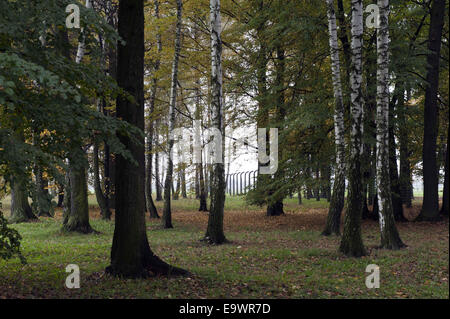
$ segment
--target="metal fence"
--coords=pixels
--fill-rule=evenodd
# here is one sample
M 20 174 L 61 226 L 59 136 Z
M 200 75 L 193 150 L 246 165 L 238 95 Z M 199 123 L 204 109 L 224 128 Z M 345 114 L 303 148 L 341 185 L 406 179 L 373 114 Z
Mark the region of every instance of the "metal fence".
M 255 171 L 239 172 L 231 174 L 226 174 L 226 193 L 232 196 L 237 195 L 242 195 L 247 193 L 250 189 L 254 189 L 256 185 L 257 174 L 258 172 L 256 169 Z

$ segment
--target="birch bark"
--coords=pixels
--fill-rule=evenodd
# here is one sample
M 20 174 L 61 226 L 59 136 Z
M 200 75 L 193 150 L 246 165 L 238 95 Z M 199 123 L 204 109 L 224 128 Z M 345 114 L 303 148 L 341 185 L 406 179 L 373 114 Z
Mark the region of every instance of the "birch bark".
M 329 39 L 331 55 L 332 76 L 335 102 L 334 119 L 335 138 L 336 158 L 336 163 L 335 178 L 331 200 L 326 225 L 322 235 L 340 234 L 340 221 L 342 210 L 344 206 L 345 196 L 345 154 L 344 109 L 342 89 L 340 63 L 337 31 L 336 16 L 334 4 L 334 0 L 326 0 L 329 29 Z
M 211 47 L 211 57 L 212 61 L 211 78 L 211 92 L 212 96 L 211 101 L 212 125 L 222 133 L 222 138 L 224 135 L 224 118 L 223 103 L 222 80 L 222 56 L 221 25 L 220 0 L 210 0 Z M 216 244 L 223 244 L 226 240 L 223 230 L 223 221 L 225 197 L 224 154 L 222 150 L 222 159 L 221 163 L 213 163 L 210 185 L 211 189 L 211 203 L 207 230 L 205 238 L 209 243 Z
M 389 0 L 378 0 L 378 5 L 380 9 L 380 25 L 377 31 L 377 62 L 378 66 L 377 73 L 377 115 L 376 119 L 377 133 L 376 175 L 379 212 L 379 220 L 381 235 L 381 247 L 389 249 L 398 249 L 404 246 L 397 231 L 395 224 L 391 193 L 391 187 L 389 165 L 389 65 L 389 30 L 388 26 L 389 4 Z
M 340 251 L 348 256 L 360 257 L 366 254 L 361 235 L 361 221 L 363 204 L 362 187 L 361 161 L 362 143 L 362 120 L 363 110 L 362 91 L 361 87 L 362 81 L 362 57 L 363 35 L 363 7 L 362 0 L 351 0 L 352 13 L 351 26 L 351 65 L 350 80 L 351 92 L 351 104 L 350 108 L 351 118 L 351 139 L 349 163 L 348 167 L 349 171 L 348 177 L 349 183 L 347 206 L 344 223 L 344 229 L 340 247 Z

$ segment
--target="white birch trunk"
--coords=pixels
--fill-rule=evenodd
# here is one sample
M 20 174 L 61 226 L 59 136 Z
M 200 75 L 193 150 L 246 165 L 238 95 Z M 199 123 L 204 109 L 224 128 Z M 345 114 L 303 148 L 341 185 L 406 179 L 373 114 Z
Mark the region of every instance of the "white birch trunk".
M 76 59 L 76 63 L 79 64 L 83 58 L 85 53 L 85 41 L 84 28 L 81 29 L 82 36 L 82 40 L 79 42 L 77 50 Z M 92 8 L 92 5 L 90 0 L 86 0 L 86 8 Z
M 389 9 L 389 0 L 378 0 L 378 4 L 380 11 L 380 24 L 377 33 L 377 115 L 376 119 L 377 133 L 376 175 L 379 210 L 379 222 L 381 234 L 381 246 L 384 248 L 397 249 L 403 246 L 396 228 L 393 212 L 389 167 L 389 67 L 389 27 L 388 23 Z
M 351 41 L 352 57 L 352 65 L 350 78 L 351 90 L 351 106 L 352 126 L 351 133 L 352 145 L 351 152 L 352 158 L 356 156 L 356 153 L 361 153 L 362 143 L 361 144 L 362 128 L 363 102 L 362 99 L 362 58 L 363 36 L 363 5 L 361 0 L 352 0 L 352 31 L 351 29 L 352 37 Z
M 346 210 L 344 225 L 344 231 L 340 247 L 340 251 L 349 256 L 359 257 L 366 254 L 361 235 L 361 219 L 363 206 L 361 165 L 362 137 L 362 117 L 363 113 L 362 94 L 362 56 L 363 34 L 363 5 L 362 0 L 351 0 L 352 15 L 351 24 L 351 51 L 352 49 L 350 80 L 351 90 L 351 104 L 350 108 L 351 118 L 351 145 L 350 150 L 348 179 L 349 179 L 347 212 Z
M 205 237 L 211 243 L 220 244 L 226 241 L 223 231 L 223 220 L 225 196 L 224 155 L 223 149 L 224 123 L 222 80 L 222 52 L 221 27 L 220 0 L 210 0 L 211 53 L 211 112 L 213 128 L 220 131 L 222 135 L 220 142 L 221 152 L 221 161 L 218 163 L 217 159 L 213 165 L 213 170 L 211 178 L 211 205 L 207 231 Z M 218 146 L 219 141 L 215 141 L 214 145 Z M 216 147 L 215 152 L 219 151 Z
M 345 143 L 344 120 L 344 111 L 340 64 L 337 29 L 336 16 L 334 4 L 334 0 L 326 0 L 329 29 L 329 41 L 330 47 L 333 87 L 335 100 L 334 121 L 335 136 L 336 158 L 336 166 L 335 181 L 333 187 L 333 194 L 331 200 L 325 229 L 322 234 L 325 235 L 330 235 L 334 233 L 340 234 L 340 221 L 342 210 L 344 206 L 345 196 Z

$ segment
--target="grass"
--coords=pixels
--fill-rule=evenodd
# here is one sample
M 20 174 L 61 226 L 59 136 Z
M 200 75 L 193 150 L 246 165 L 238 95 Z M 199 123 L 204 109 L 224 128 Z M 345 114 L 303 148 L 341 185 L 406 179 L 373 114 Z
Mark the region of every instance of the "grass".
M 40 222 L 14 225 L 23 237 L 22 245 L 24 254 L 28 261 L 28 265 L 21 265 L 18 260 L 0 261 L 0 298 L 252 298 L 449 298 L 449 244 L 448 221 L 433 223 L 403 223 L 398 225 L 401 236 L 408 248 L 398 251 L 378 250 L 379 232 L 377 222 L 363 221 L 363 236 L 369 255 L 359 259 L 347 258 L 338 253 L 339 237 L 324 238 L 320 235 L 326 216 L 327 203 L 323 201 L 305 200 L 303 206 L 297 206 L 295 198 L 286 200 L 286 215 L 279 217 L 266 217 L 262 208 L 246 205 L 239 197 L 227 198 L 225 218 L 225 231 L 230 243 L 222 246 L 209 246 L 199 241 L 204 234 L 207 222 L 207 213 L 197 212 L 197 200 L 179 200 L 173 202 L 173 220 L 175 228 L 170 230 L 161 229 L 159 221 L 147 220 L 149 242 L 154 252 L 170 263 L 188 269 L 195 275 L 191 278 L 153 278 L 142 280 L 119 279 L 104 275 L 104 269 L 109 263 L 114 223 L 100 220 L 94 199 L 90 198 L 92 211 L 92 226 L 101 234 L 89 235 L 61 233 L 60 228 L 60 210 L 54 219 L 42 218 Z M 65 289 L 65 267 L 69 264 L 77 264 L 81 271 L 81 289 Z M 381 272 L 381 288 L 368 290 L 365 285 L 365 267 L 370 264 L 378 264 Z

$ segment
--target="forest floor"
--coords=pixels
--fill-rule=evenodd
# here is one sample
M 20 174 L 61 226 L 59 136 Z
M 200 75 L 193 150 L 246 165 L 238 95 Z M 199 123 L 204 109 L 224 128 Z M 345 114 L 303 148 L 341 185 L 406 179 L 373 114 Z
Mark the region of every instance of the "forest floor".
M 433 223 L 415 222 L 399 223 L 398 227 L 402 238 L 408 247 L 397 252 L 377 249 L 380 240 L 378 223 L 374 221 L 364 221 L 362 226 L 364 242 L 368 250 L 369 255 L 358 259 L 345 257 L 338 252 L 340 239 L 336 237 L 324 237 L 320 235 L 327 213 L 327 201 L 305 200 L 302 206 L 297 205 L 295 199 L 288 199 L 285 207 L 286 215 L 278 217 L 266 217 L 263 209 L 246 205 L 241 198 L 227 198 L 224 226 L 226 236 L 231 243 L 220 246 L 210 246 L 200 241 L 207 226 L 207 213 L 197 212 L 197 200 L 183 200 L 173 201 L 173 217 L 174 229 L 162 229 L 158 220 L 147 220 L 149 242 L 154 252 L 167 262 L 189 270 L 194 274 L 191 278 L 151 278 L 142 280 L 118 279 L 105 275 L 104 270 L 109 263 L 114 223 L 99 219 L 99 212 L 92 198 L 91 209 L 92 226 L 101 233 L 89 235 L 61 233 L 61 210 L 57 211 L 56 218 L 41 218 L 40 222 L 14 225 L 23 237 L 23 253 L 29 263 L 22 266 L 18 260 L 0 261 L 0 298 L 449 298 L 449 220 Z M 78 264 L 81 275 L 81 289 L 65 289 L 66 269 L 67 264 Z M 379 265 L 381 281 L 379 289 L 368 289 L 365 284 L 366 275 L 365 270 L 368 264 Z M 415 207 L 406 213 L 412 218 L 418 212 L 419 207 L 417 202 Z M 3 211 L 10 210 L 4 204 Z M 157 206 L 161 208 L 162 203 L 157 201 Z

